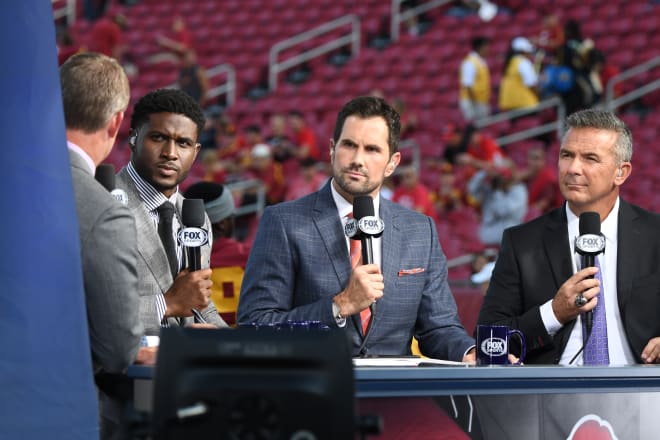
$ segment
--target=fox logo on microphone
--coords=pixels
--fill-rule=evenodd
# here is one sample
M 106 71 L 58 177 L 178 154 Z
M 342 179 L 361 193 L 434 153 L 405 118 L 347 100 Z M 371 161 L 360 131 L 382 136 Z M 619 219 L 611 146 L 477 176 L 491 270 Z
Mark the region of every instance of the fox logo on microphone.
M 207 231 L 201 228 L 193 227 L 187 227 L 180 230 L 178 234 L 178 239 L 182 246 L 191 247 L 199 247 L 205 245 L 208 241 L 208 235 Z
M 376 236 L 383 232 L 384 228 L 384 223 L 381 219 L 374 216 L 363 216 L 358 222 L 358 227 L 360 231 L 367 235 Z
M 480 348 L 483 353 L 489 356 L 499 356 L 503 355 L 507 353 L 507 344 L 506 340 L 501 338 L 492 337 L 482 341 Z
M 578 236 L 575 240 L 575 246 L 577 250 L 583 254 L 598 254 L 604 251 L 605 247 L 605 236 L 598 234 L 586 234 Z

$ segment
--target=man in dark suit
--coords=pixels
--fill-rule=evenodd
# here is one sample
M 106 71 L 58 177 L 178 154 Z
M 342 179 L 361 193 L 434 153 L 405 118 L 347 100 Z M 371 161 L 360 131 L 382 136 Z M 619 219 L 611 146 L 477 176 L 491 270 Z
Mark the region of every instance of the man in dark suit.
M 459 320 L 454 300 L 448 286 L 446 259 L 441 250 L 435 226 L 431 219 L 380 197 L 380 189 L 384 180 L 392 174 L 400 161 L 398 149 L 400 126 L 399 116 L 382 98 L 360 97 L 348 102 L 339 113 L 330 147 L 333 179 L 320 190 L 295 201 L 282 203 L 268 208 L 261 219 L 245 272 L 238 309 L 238 324 L 258 323 L 269 324 L 297 320 L 314 320 L 335 328 L 343 328 L 352 340 L 354 355 L 404 355 L 412 353 L 410 346 L 413 336 L 418 339 L 421 352 L 427 356 L 458 361 L 474 361 L 473 339 L 467 335 Z M 363 195 L 372 196 L 376 215 L 383 220 L 385 227 L 382 237 L 373 239 L 374 264 L 361 264 L 352 269 L 348 241 L 343 228 L 352 210 L 353 197 Z M 366 334 L 361 324 L 361 312 L 377 301 L 377 311 L 371 318 L 370 330 Z
M 154 363 L 155 349 L 139 348 L 143 329 L 138 316 L 137 274 L 136 269 L 137 252 L 135 223 L 129 210 L 111 196 L 107 190 L 94 179 L 95 169 L 111 152 L 129 100 L 129 82 L 121 66 L 113 59 L 100 54 L 88 52 L 72 56 L 60 69 L 60 76 L 67 137 L 79 226 L 82 268 L 91 348 L 95 377 L 100 392 L 102 425 L 102 438 L 111 438 L 116 433 L 120 409 L 115 387 L 116 380 L 132 362 Z
M 612 113 L 599 110 L 585 110 L 572 114 L 567 120 L 568 130 L 563 137 L 558 161 L 560 190 L 567 202 L 564 206 L 525 224 L 508 229 L 503 236 L 501 248 L 479 316 L 478 324 L 504 324 L 521 330 L 525 336 L 527 347 L 526 363 L 567 363 L 584 363 L 580 351 L 583 344 L 582 321 L 586 311 L 593 311 L 600 300 L 605 304 L 609 364 L 660 363 L 660 273 L 657 266 L 660 253 L 660 216 L 625 202 L 619 196 L 620 188 L 631 174 L 632 136 L 626 125 Z M 602 284 L 592 277 L 599 271 L 594 267 L 581 268 L 579 256 L 575 251 L 575 239 L 579 234 L 579 216 L 586 211 L 600 214 L 601 231 L 605 238 L 605 252 L 599 256 Z M 582 307 L 575 300 L 581 294 L 588 300 Z
M 178 192 L 178 186 L 187 176 L 200 148 L 197 140 L 204 125 L 204 116 L 198 103 L 183 91 L 172 89 L 159 89 L 147 94 L 136 103 L 132 116 L 129 146 L 132 152 L 131 161 L 117 174 L 117 186 L 125 191 L 128 197 L 127 205 L 135 217 L 138 247 L 137 270 L 139 276 L 138 287 L 140 298 L 140 319 L 147 335 L 158 335 L 162 326 L 184 325 L 226 327 L 210 300 L 212 283 L 210 279 L 209 258 L 212 239 L 209 220 L 206 214 L 203 228 L 210 232 L 211 240 L 201 248 L 202 270 L 192 271 L 185 268 L 183 250 L 175 236 L 181 225 L 181 213 L 184 197 Z M 168 255 L 158 230 L 162 220 L 161 205 L 173 206 L 174 213 L 169 233 L 175 255 Z M 205 323 L 198 322 L 193 316 L 193 309 L 200 311 Z

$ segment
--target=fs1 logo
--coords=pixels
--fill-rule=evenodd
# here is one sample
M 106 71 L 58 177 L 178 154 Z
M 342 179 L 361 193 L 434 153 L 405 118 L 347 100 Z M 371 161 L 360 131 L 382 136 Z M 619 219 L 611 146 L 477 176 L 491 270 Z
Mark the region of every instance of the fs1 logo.
M 182 246 L 191 247 L 199 247 L 205 245 L 208 241 L 208 234 L 206 230 L 200 228 L 192 227 L 188 227 L 180 230 L 178 234 L 178 239 Z
M 506 340 L 499 338 L 493 337 L 484 340 L 481 344 L 480 348 L 483 353 L 489 356 L 498 356 L 503 355 L 507 353 L 507 347 Z
M 344 231 L 346 236 L 350 238 L 354 237 L 358 232 L 358 225 L 355 219 L 351 218 L 352 219 L 349 219 L 344 227 Z
M 358 226 L 359 230 L 368 235 L 374 236 L 379 234 L 383 232 L 384 228 L 384 222 L 380 219 L 374 216 L 366 216 L 361 218 L 358 222 Z
M 578 236 L 575 240 L 575 246 L 578 251 L 583 254 L 598 254 L 604 251 L 605 247 L 605 237 L 601 235 L 593 234 L 583 234 L 585 235 Z

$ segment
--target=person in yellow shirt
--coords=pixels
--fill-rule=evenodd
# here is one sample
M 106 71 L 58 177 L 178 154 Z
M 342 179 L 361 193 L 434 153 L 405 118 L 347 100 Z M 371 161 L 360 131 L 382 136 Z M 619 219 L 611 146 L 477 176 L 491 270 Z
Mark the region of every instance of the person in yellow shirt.
M 530 58 L 534 51 L 534 47 L 527 38 L 521 37 L 517 37 L 512 40 L 511 47 L 507 54 L 504 70 L 500 86 L 499 95 L 499 110 L 505 111 L 536 106 L 539 102 L 536 90 L 538 82 L 538 75 Z
M 459 107 L 466 122 L 476 120 L 490 115 L 490 107 L 491 85 L 489 69 L 485 59 L 489 46 L 490 40 L 484 36 L 474 37 L 471 43 L 472 50 L 463 60 L 460 68 L 459 77 L 459 83 L 460 87 L 459 96 Z

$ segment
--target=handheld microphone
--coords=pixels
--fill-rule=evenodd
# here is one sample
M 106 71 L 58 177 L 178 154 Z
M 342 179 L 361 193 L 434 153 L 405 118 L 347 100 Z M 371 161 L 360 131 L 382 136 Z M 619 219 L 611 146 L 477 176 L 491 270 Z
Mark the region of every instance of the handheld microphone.
M 115 188 L 115 170 L 113 165 L 104 163 L 97 166 L 95 174 L 95 179 L 105 187 L 116 200 L 125 205 L 128 203 L 128 197 L 126 193 L 123 189 Z
M 579 230 L 580 234 L 575 240 L 575 249 L 583 258 L 583 268 L 596 266 L 595 259 L 597 255 L 605 251 L 605 237 L 600 233 L 601 224 L 600 217 L 597 212 L 583 212 L 579 218 Z M 590 334 L 593 322 L 593 311 L 586 311 L 585 315 L 587 335 Z M 580 307 L 588 302 L 581 293 L 576 297 L 576 306 Z
M 208 232 L 201 228 L 204 224 L 205 217 L 204 215 L 205 211 L 203 199 L 184 199 L 182 207 L 182 227 L 178 234 L 178 240 L 184 248 L 186 256 L 186 263 L 190 271 L 196 271 L 201 269 L 201 246 L 205 245 L 208 241 Z
M 190 271 L 196 271 L 201 269 L 201 246 L 205 245 L 208 241 L 208 232 L 200 227 L 204 226 L 205 214 L 204 203 L 202 199 L 183 199 L 181 219 L 183 226 L 178 234 L 178 238 L 185 251 L 187 266 Z M 191 308 L 195 322 L 202 323 L 207 322 L 199 311 Z
M 374 264 L 373 256 L 372 237 L 377 237 L 381 235 L 384 229 L 384 224 L 382 220 L 374 215 L 373 199 L 369 196 L 355 196 L 353 202 L 353 219 L 346 224 L 344 233 L 352 239 L 361 241 L 362 255 L 362 260 L 364 264 Z M 373 317 L 376 311 L 376 303 L 371 303 L 370 308 Z

